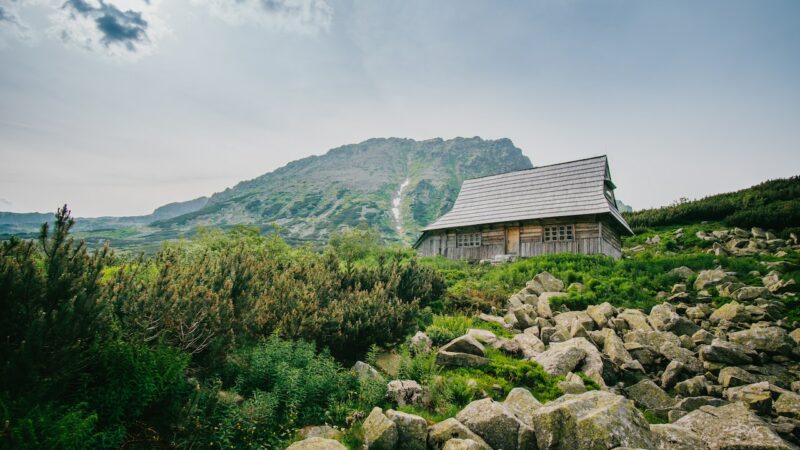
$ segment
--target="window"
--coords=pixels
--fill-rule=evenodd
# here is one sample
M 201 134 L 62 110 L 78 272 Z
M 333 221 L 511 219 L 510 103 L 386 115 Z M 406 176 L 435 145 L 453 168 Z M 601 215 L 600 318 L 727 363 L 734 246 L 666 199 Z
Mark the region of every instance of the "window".
M 570 241 L 574 239 L 573 230 L 573 225 L 563 225 L 559 226 L 552 226 L 544 227 L 544 242 L 559 241 Z
M 457 247 L 479 247 L 481 244 L 481 233 L 466 233 L 462 234 L 457 234 Z

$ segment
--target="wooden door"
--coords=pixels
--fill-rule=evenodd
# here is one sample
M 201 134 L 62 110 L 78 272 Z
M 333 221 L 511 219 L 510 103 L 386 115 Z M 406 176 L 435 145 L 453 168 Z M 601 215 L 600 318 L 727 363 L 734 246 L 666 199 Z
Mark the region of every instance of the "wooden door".
M 510 227 L 506 229 L 506 248 L 505 250 L 506 254 L 519 254 L 520 232 L 519 227 Z

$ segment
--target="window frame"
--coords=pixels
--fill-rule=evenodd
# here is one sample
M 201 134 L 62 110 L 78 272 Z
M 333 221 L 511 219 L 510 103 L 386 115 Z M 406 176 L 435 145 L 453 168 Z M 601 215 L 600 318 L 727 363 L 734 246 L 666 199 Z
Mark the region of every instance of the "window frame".
M 576 240 L 574 231 L 575 229 L 574 224 L 566 224 L 564 225 L 557 225 L 543 226 L 542 242 L 567 242 Z
M 471 232 L 467 233 L 458 233 L 456 237 L 456 243 L 458 248 L 471 248 L 480 247 L 482 244 L 482 233 L 478 232 Z

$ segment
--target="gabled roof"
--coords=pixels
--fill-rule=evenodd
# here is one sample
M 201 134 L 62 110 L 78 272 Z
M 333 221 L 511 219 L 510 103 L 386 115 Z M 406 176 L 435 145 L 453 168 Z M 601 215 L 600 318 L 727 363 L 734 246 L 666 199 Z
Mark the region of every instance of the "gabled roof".
M 605 195 L 605 186 L 614 187 L 611 181 L 606 156 L 596 157 L 478 178 L 465 180 L 452 209 L 422 231 L 427 231 L 484 224 L 591 214 L 610 214 L 624 229 L 633 234 L 630 228 L 615 206 Z

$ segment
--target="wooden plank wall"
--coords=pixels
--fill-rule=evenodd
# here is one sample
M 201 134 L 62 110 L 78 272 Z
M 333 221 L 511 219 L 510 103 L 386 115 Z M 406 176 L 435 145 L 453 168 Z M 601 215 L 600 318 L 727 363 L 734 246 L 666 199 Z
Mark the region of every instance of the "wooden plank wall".
M 520 226 L 520 257 L 538 256 L 547 254 L 562 253 L 605 254 L 617 258 L 621 257 L 621 241 L 610 223 L 604 222 L 601 227 L 594 217 L 585 216 L 560 219 L 548 219 L 524 222 L 512 226 Z M 495 224 L 478 227 L 472 227 L 459 230 L 459 233 L 481 232 L 482 243 L 481 247 L 457 247 L 457 232 L 453 230 L 430 235 L 418 246 L 418 253 L 423 256 L 438 255 L 440 243 L 436 239 L 441 239 L 442 255 L 452 259 L 461 259 L 472 260 L 489 259 L 497 255 L 505 254 L 505 225 Z M 574 225 L 574 241 L 543 242 L 543 226 L 570 224 Z

